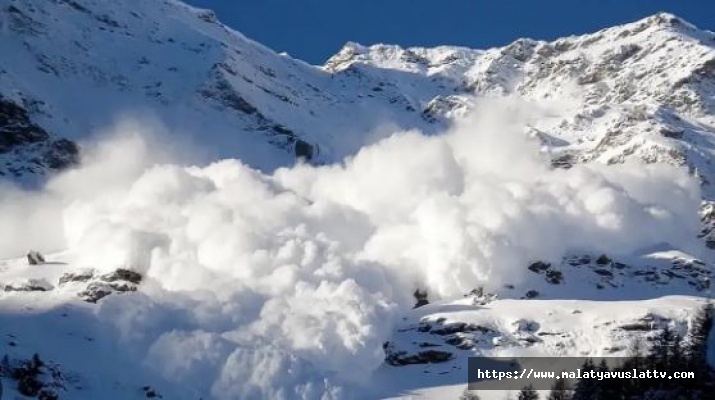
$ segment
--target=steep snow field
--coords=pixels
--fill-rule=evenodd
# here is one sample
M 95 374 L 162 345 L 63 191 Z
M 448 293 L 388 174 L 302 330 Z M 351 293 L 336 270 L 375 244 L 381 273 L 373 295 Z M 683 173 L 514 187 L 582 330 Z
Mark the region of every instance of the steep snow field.
M 456 399 L 466 385 L 466 359 L 472 355 L 625 355 L 636 339 L 651 335 L 668 325 L 685 335 L 695 311 L 711 293 L 715 216 L 712 202 L 715 78 L 715 36 L 666 13 L 596 33 L 547 43 L 523 39 L 503 48 L 484 50 L 444 47 L 429 49 L 350 43 L 320 68 L 277 54 L 217 22 L 213 14 L 175 1 L 1 0 L 0 48 L 14 56 L 0 61 L 0 251 L 0 344 L 12 364 L 37 354 L 45 363 L 43 380 L 64 399 L 164 398 L 169 399 Z M 431 304 L 413 310 L 415 289 L 425 290 Z M 45 259 L 30 266 L 27 250 L 40 250 Z M 424 343 L 441 353 L 442 360 L 427 359 Z M 489 302 L 471 292 L 478 288 L 498 299 Z M 6 391 L 17 385 L 4 377 Z

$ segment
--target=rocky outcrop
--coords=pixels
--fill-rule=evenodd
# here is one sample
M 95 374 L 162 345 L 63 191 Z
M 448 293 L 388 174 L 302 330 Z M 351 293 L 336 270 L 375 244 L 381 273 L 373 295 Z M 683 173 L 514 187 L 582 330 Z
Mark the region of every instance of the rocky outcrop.
M 65 389 L 66 382 L 62 373 L 58 365 L 42 360 L 38 354 L 34 354 L 30 359 L 11 359 L 6 355 L 0 364 L 0 376 L 9 380 L 16 384 L 16 389 L 21 395 L 40 400 L 57 400 L 60 398 L 59 393 Z
M 0 153 L 5 153 L 19 146 L 47 141 L 50 135 L 43 129 L 30 121 L 29 117 L 26 110 L 13 102 L 0 98 Z
M 89 303 L 96 303 L 100 300 L 112 294 L 118 294 L 131 292 L 135 292 L 142 280 L 142 275 L 135 271 L 121 268 L 108 273 L 102 274 L 98 274 L 93 270 L 82 270 L 63 274 L 59 279 L 59 286 L 65 286 L 72 285 L 81 287 L 78 296 Z
M 54 289 L 52 285 L 44 279 L 27 278 L 8 283 L 2 286 L 4 291 L 9 292 L 41 292 L 50 291 Z
M 386 363 L 393 366 L 401 366 L 415 364 L 426 364 L 447 362 L 453 358 L 453 354 L 450 352 L 432 349 L 420 351 L 411 355 L 407 351 L 399 350 L 395 347 L 394 343 L 387 342 L 383 344 L 383 349 L 386 355 L 385 360 Z
M 551 263 L 541 261 L 537 261 L 530 264 L 527 268 L 532 272 L 539 274 L 544 274 L 544 278 L 548 283 L 553 284 L 559 284 L 563 282 L 564 278 L 563 273 L 553 267 Z
M 70 140 L 61 138 L 54 138 L 42 127 L 31 121 L 29 114 L 25 108 L 0 96 L 0 176 L 18 177 L 28 173 L 43 174 L 50 171 L 57 171 L 78 164 L 80 160 L 80 151 L 78 146 Z
M 31 265 L 39 265 L 45 263 L 45 259 L 43 255 L 39 252 L 35 251 L 29 251 L 27 255 L 28 263 Z
M 315 147 L 307 142 L 299 139 L 296 140 L 294 145 L 295 157 L 298 159 L 302 159 L 306 161 L 312 160 L 316 154 L 315 153 Z

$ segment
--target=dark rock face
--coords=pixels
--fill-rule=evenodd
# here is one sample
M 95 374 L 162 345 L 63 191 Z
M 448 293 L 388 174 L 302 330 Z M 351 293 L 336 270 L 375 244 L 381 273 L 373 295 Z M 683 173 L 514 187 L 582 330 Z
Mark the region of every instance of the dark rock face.
M 544 274 L 545 281 L 551 284 L 559 284 L 563 282 L 564 278 L 563 273 L 553 267 L 551 263 L 541 262 L 543 261 L 537 261 L 528 266 L 528 269 L 533 272 L 539 274 Z
M 314 147 L 310 144 L 302 140 L 298 139 L 295 143 L 295 154 L 296 158 L 300 159 L 304 159 L 309 162 L 314 156 Z
M 94 277 L 94 271 L 90 270 L 86 270 L 88 271 L 70 272 L 66 273 L 61 276 L 58 283 L 60 286 L 72 282 L 86 282 Z
M 596 260 L 596 264 L 601 265 L 606 265 L 610 264 L 612 260 L 607 256 L 604 254 L 605 255 L 602 255 Z
M 645 332 L 663 328 L 663 327 L 668 325 L 672 321 L 669 319 L 652 313 L 648 313 L 643 317 L 633 322 L 624 324 L 617 327 L 622 330 L 629 331 L 641 331 Z
M 30 251 L 27 255 L 28 263 L 31 265 L 39 265 L 45 263 L 45 259 L 42 254 L 36 251 Z
M 547 270 L 551 267 L 551 264 L 540 261 L 537 261 L 528 266 L 529 270 L 536 273 L 540 273 Z
M 537 321 L 523 319 L 519 319 L 512 324 L 515 326 L 516 331 L 521 332 L 535 333 L 542 327 Z
M 385 362 L 394 366 L 400 366 L 416 364 L 442 363 L 453 359 L 453 354 L 447 351 L 433 350 L 432 349 L 428 350 L 420 351 L 415 354 L 409 354 L 404 351 L 398 351 L 390 341 L 383 344 L 383 349 L 386 355 Z
M 117 282 L 108 283 L 100 281 L 96 281 L 90 283 L 85 290 L 79 293 L 79 296 L 89 303 L 95 303 L 104 298 L 116 292 L 131 292 L 136 291 L 136 286 L 127 283 Z
M 5 355 L 0 366 L 0 377 L 8 378 L 16 383 L 16 389 L 21 395 L 42 400 L 55 400 L 59 399 L 59 391 L 65 389 L 66 382 L 62 373 L 56 364 L 44 361 L 36 354 L 27 360 L 15 359 L 10 359 Z M 0 388 L 0 395 L 3 393 Z
M 80 283 L 89 282 L 84 290 L 78 293 L 78 296 L 90 303 L 95 303 L 111 294 L 133 292 L 137 290 L 137 286 L 142 280 L 142 275 L 134 271 L 120 268 L 112 272 L 98 276 L 91 270 L 64 274 L 59 281 L 60 285 L 70 284 L 75 282 Z
M 566 154 L 553 159 L 551 162 L 551 166 L 554 168 L 568 169 L 572 167 L 575 163 L 576 161 L 572 155 L 568 154 Z
M 423 306 L 429 304 L 427 292 L 419 289 L 416 289 L 414 293 L 413 294 L 415 298 L 416 302 L 414 308 L 422 307 Z
M 60 170 L 79 164 L 80 158 L 80 151 L 78 146 L 72 141 L 65 139 L 60 139 L 58 140 L 52 141 L 42 153 L 42 161 L 49 169 L 56 170 Z
M 545 278 L 549 283 L 554 284 L 560 284 L 563 280 L 563 273 L 560 271 L 551 269 L 546 272 L 546 276 Z
M 568 264 L 572 266 L 586 265 L 591 263 L 591 257 L 588 255 L 581 255 L 583 256 L 578 256 L 572 257 L 568 260 Z
M 436 335 L 449 335 L 457 333 L 478 332 L 485 333 L 489 333 L 494 331 L 488 327 L 484 327 L 477 325 L 473 324 L 469 324 L 462 322 L 454 322 L 456 323 L 441 324 L 435 327 L 431 328 L 429 332 Z
M 43 128 L 32 122 L 26 109 L 19 105 L 0 96 L 0 156 L 5 156 L 6 162 L 0 168 L 0 175 L 10 175 L 19 176 L 29 173 L 43 173 L 47 170 L 61 170 L 78 164 L 80 160 L 80 149 L 75 143 L 67 139 L 55 139 Z
M 155 399 L 153 398 L 159 399 L 163 399 L 163 396 L 155 389 L 150 386 L 145 386 L 141 388 L 146 398 Z
M 102 280 L 107 282 L 126 281 L 131 283 L 138 284 L 142 281 L 142 275 L 132 270 L 120 268 L 110 273 L 103 275 L 101 278 Z
M 9 101 L 0 99 L 0 153 L 7 152 L 17 146 L 45 141 L 49 139 L 49 135 L 45 130 L 31 122 L 25 109 Z

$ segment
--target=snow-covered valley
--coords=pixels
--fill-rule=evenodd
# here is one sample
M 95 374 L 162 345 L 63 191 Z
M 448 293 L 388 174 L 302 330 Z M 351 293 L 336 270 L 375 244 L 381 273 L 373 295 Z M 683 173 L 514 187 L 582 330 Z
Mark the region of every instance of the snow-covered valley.
M 697 311 L 710 295 L 715 242 L 715 168 L 715 36 L 667 13 L 592 34 L 546 42 L 523 39 L 503 48 L 477 50 L 445 46 L 431 49 L 349 43 L 323 66 L 312 66 L 261 46 L 217 21 L 213 14 L 173 0 L 0 0 L 0 48 L 14 56 L 0 59 L 0 343 L 10 364 L 37 356 L 43 361 L 43 383 L 62 399 L 457 399 L 465 388 L 469 356 L 616 356 L 628 354 L 635 340 L 650 337 L 666 326 L 685 336 Z M 12 377 L 3 376 L 4 398 L 22 398 Z M 416 289 L 425 294 L 429 304 L 414 309 Z M 503 393 L 485 393 L 482 399 L 504 398 Z

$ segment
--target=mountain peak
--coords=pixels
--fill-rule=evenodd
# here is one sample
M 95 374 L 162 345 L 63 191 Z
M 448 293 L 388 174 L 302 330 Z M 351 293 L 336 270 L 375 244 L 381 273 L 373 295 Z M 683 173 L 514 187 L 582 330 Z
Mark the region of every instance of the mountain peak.
M 674 14 L 666 12 L 660 12 L 634 22 L 607 29 L 608 30 L 619 30 L 624 32 L 639 33 L 645 31 L 664 31 L 689 36 L 699 40 L 709 41 L 715 37 L 712 32 L 699 29 L 697 26 Z M 627 36 L 627 33 L 622 34 Z

